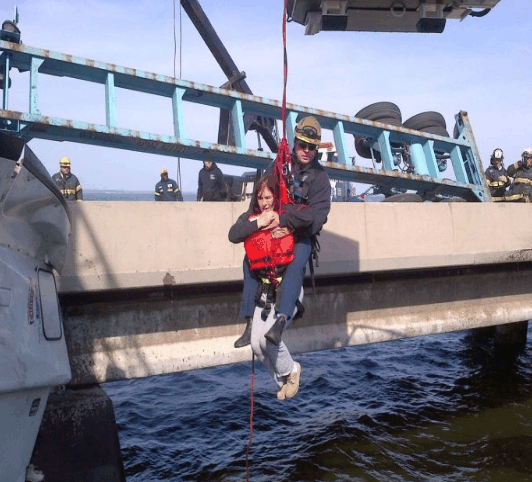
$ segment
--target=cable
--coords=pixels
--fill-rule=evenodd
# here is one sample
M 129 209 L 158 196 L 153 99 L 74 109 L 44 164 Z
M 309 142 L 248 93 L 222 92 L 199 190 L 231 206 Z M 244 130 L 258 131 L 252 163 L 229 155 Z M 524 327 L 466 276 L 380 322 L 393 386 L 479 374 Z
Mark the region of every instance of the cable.
M 474 17 L 482 17 L 490 13 L 491 9 L 492 8 L 486 8 L 480 11 L 471 11 L 469 14 L 469 16 Z

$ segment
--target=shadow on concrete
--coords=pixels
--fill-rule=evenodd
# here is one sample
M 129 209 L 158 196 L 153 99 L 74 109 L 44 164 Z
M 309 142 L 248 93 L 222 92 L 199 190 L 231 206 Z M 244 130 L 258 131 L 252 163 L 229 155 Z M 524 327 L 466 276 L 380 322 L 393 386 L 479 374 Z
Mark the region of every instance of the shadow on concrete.
M 109 273 L 106 280 L 106 291 L 64 294 L 60 296 L 73 372 L 73 384 L 88 384 L 100 381 L 110 381 L 131 377 L 118 361 L 115 349 L 126 345 L 132 364 L 141 365 L 140 372 L 145 376 L 159 374 L 145 357 L 145 349 L 151 345 L 173 344 L 179 352 L 179 346 L 187 343 L 204 342 L 205 359 L 213 357 L 220 348 L 218 341 L 225 337 L 237 339 L 242 327 L 237 323 L 242 291 L 242 282 L 218 283 L 188 286 L 166 285 L 154 288 L 119 289 L 117 280 Z M 330 243 L 334 246 L 332 261 L 336 252 L 350 253 L 354 269 L 358 271 L 359 261 L 358 242 L 327 233 L 327 242 L 323 242 L 321 259 L 329 257 L 327 250 Z M 111 265 L 102 247 L 102 243 L 93 234 L 89 221 L 82 210 L 76 210 L 76 222 L 90 233 L 92 242 L 104 272 L 111 273 Z M 224 349 L 235 352 L 236 359 L 229 353 L 219 361 L 226 363 L 242 360 L 243 352 L 234 350 L 231 340 L 230 346 Z M 102 370 L 101 361 L 94 362 L 94 356 L 108 360 L 106 368 Z M 308 314 L 297 323 L 305 323 L 312 310 L 309 306 Z M 198 364 L 195 368 L 217 364 L 209 360 L 205 365 Z M 345 320 L 345 312 L 338 306 L 340 316 Z M 307 294 L 312 281 L 307 277 Z M 320 272 L 320 268 L 316 267 L 316 277 Z M 162 362 L 151 358 L 155 364 Z M 201 352 L 194 355 L 201 358 Z M 323 289 L 318 285 L 317 292 Z M 319 313 L 326 312 L 320 308 Z

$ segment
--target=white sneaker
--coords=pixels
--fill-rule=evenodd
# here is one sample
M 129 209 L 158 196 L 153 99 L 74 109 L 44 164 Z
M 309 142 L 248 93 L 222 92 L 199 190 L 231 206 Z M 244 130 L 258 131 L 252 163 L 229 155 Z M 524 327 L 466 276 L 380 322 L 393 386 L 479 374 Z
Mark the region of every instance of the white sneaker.
M 300 380 L 301 368 L 300 364 L 297 362 L 295 362 L 296 372 L 291 372 L 288 376 L 286 385 L 286 398 L 292 398 L 298 393 Z
M 285 382 L 282 387 L 278 389 L 277 394 L 277 399 L 281 401 L 285 399 L 286 397 L 286 389 L 287 385 Z
M 36 469 L 34 465 L 33 464 L 29 464 L 26 470 L 26 473 L 25 478 L 26 482 L 40 482 L 44 480 L 44 473 L 41 471 Z

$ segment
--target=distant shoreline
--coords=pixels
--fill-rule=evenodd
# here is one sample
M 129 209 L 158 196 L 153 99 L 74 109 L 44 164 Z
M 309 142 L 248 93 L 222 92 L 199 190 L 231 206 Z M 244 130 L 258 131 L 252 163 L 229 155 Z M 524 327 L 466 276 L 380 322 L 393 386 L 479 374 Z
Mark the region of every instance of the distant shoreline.
M 111 193 L 122 194 L 141 194 L 154 195 L 153 191 L 146 191 L 124 190 L 102 189 L 83 189 L 83 192 L 89 194 Z M 196 195 L 196 192 L 187 192 L 183 195 Z
M 116 190 L 104 190 L 84 189 L 83 192 L 84 201 L 154 201 L 154 191 L 138 191 Z M 195 201 L 197 196 L 196 193 L 192 193 L 183 193 L 183 200 L 188 202 Z

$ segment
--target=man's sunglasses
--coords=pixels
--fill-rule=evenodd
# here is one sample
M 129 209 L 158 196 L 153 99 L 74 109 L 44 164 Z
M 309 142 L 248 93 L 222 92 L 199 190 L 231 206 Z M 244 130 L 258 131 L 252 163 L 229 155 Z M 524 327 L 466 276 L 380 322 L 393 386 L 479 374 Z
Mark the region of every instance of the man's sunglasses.
M 297 145 L 300 149 L 305 150 L 314 151 L 315 149 L 316 151 L 317 145 L 308 143 L 301 141 L 297 141 Z

